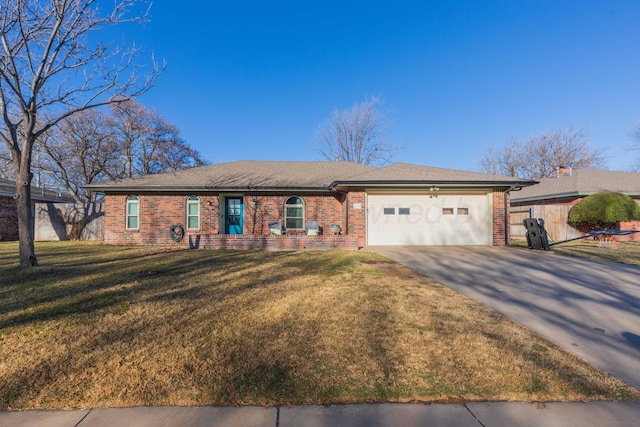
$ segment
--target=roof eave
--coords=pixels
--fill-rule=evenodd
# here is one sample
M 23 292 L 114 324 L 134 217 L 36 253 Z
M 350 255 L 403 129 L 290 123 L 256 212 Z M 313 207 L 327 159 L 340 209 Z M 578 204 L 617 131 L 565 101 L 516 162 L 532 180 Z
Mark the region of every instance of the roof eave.
M 36 202 L 59 203 L 75 203 L 75 200 L 73 198 L 60 196 L 61 197 L 51 195 L 51 196 L 47 195 L 41 196 L 43 195 L 37 195 L 31 194 L 31 201 Z M 15 193 L 0 192 L 0 197 L 14 198 Z
M 393 181 L 337 181 L 332 183 L 331 187 L 396 187 L 400 186 L 407 187 L 414 187 L 437 186 L 445 188 L 450 187 L 479 187 L 488 188 L 503 187 L 508 188 L 517 185 L 521 187 L 530 186 L 539 183 L 536 181 L 497 181 L 489 180 L 485 181 L 467 180 L 454 181 L 448 180 L 423 180 L 419 181 L 411 180 L 395 180 Z
M 67 199 L 61 198 L 60 199 L 51 197 L 52 198 L 44 197 L 33 197 L 32 195 L 31 199 L 33 202 L 44 203 L 75 203 L 75 200 L 71 199 Z
M 508 188 L 516 185 L 523 187 L 534 185 L 538 181 L 522 181 L 518 180 L 504 181 L 488 180 L 484 181 L 470 180 L 460 180 L 456 181 L 448 180 L 402 180 L 382 181 L 360 180 L 341 180 L 332 182 L 329 186 L 275 186 L 271 187 L 249 186 L 218 187 L 212 186 L 189 186 L 143 185 L 106 185 L 94 184 L 81 187 L 93 192 L 153 192 L 157 193 L 176 192 L 281 192 L 325 192 L 352 187 L 360 187 L 377 188 L 438 186 L 444 188 L 462 187 L 473 188 L 492 188 L 501 187 Z
M 142 185 L 132 186 L 110 186 L 93 185 L 82 187 L 87 190 L 97 192 L 146 192 L 159 193 L 182 192 L 285 192 L 326 192 L 331 191 L 329 187 L 324 186 L 320 187 L 314 187 L 310 186 L 304 187 L 295 187 L 291 186 L 283 187 L 261 187 L 247 186 L 225 187 L 203 186 L 146 186 Z

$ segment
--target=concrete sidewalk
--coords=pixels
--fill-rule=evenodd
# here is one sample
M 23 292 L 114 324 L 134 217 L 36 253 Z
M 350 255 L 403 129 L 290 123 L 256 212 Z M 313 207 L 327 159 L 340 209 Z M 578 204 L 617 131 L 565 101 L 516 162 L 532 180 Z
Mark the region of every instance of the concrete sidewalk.
M 46 411 L 0 412 L 0 427 L 179 427 L 226 427 L 230 426 L 257 427 L 285 427 L 302 426 L 317 427 L 334 426 L 355 427 L 400 426 L 406 427 L 419 426 L 493 427 L 504 426 L 550 427 L 579 426 L 627 427 L 640 426 L 640 401 L 620 402 L 552 403 L 483 402 L 462 404 L 422 404 L 416 403 L 400 404 L 393 403 L 375 404 L 333 405 L 326 406 L 310 405 L 283 407 L 150 407 L 99 409 L 68 411 Z

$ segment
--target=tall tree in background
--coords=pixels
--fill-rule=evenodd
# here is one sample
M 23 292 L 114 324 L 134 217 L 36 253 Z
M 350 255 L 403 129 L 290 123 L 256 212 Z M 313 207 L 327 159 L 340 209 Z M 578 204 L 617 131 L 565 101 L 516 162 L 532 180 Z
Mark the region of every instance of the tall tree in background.
M 11 154 L 7 151 L 5 146 L 2 144 L 0 144 L 0 178 L 13 178 L 13 167 L 11 158 Z
M 560 128 L 551 130 L 539 136 L 533 136 L 521 140 L 514 138 L 502 148 L 490 148 L 485 151 L 478 162 L 479 169 L 483 172 L 535 180 L 550 176 L 558 167 L 579 168 L 602 167 L 606 160 L 604 156 L 589 147 L 589 131 L 583 128 L 575 130 L 571 128 L 565 129 Z
M 151 110 L 133 100 L 114 105 L 108 113 L 95 109 L 83 111 L 64 120 L 41 140 L 37 147 L 41 160 L 39 167 L 53 180 L 53 184 L 70 193 L 78 203 L 89 202 L 93 200 L 82 190 L 83 186 L 108 180 L 119 180 L 151 174 L 175 171 L 206 164 L 197 150 L 193 149 L 181 138 L 179 129 L 174 125 L 166 121 L 158 112 Z
M 147 108 L 136 101 L 132 100 L 112 106 L 109 121 L 114 139 L 114 144 L 119 154 L 115 159 L 115 163 L 105 168 L 104 173 L 112 180 L 118 180 L 152 174 L 175 171 L 205 164 L 198 151 L 189 146 L 180 136 L 180 130 L 174 125 L 166 121 L 159 112 Z
M 89 195 L 83 191 L 82 186 L 106 180 L 105 169 L 115 162 L 115 158 L 119 155 L 117 148 L 114 144 L 113 130 L 108 124 L 107 118 L 98 110 L 93 109 L 80 112 L 65 119 L 41 138 L 36 148 L 39 160 L 35 166 L 47 175 L 54 185 L 70 194 L 78 204 L 86 204 L 93 201 Z
M 640 124 L 638 124 L 631 133 L 631 137 L 634 142 L 634 146 L 630 149 L 639 153 L 636 157 L 634 162 L 632 166 L 632 171 L 640 172 Z
M 134 11 L 147 2 L 132 0 L 115 0 L 111 11 L 103 14 L 96 0 L 4 0 L 0 10 L 0 139 L 11 155 L 16 183 L 16 204 L 18 213 L 20 266 L 37 265 L 32 225 L 31 198 L 32 158 L 35 143 L 61 121 L 81 111 L 125 100 L 143 93 L 152 87 L 160 73 L 154 62 L 144 74 L 136 64 L 140 51 L 134 47 L 126 50 L 94 41 L 98 32 L 107 27 L 128 22 L 140 23 L 146 20 L 148 7 L 138 14 Z
M 158 112 L 148 109 L 134 100 L 114 104 L 108 113 L 96 109 L 86 110 L 65 119 L 42 139 L 36 147 L 40 156 L 39 169 L 53 180 L 53 184 L 71 194 L 78 205 L 83 207 L 81 212 L 72 212 L 65 220 L 73 232 L 73 238 L 80 238 L 86 222 L 96 215 L 94 207 L 95 194 L 84 191 L 83 186 L 109 180 L 118 180 L 150 174 L 174 171 L 205 164 L 198 152 L 182 140 L 179 129 L 165 120 Z
M 48 208 L 49 215 L 59 215 L 64 222 L 68 238 L 81 239 L 87 222 L 102 215 L 100 211 L 96 210 L 95 194 L 82 190 L 82 185 L 98 182 L 105 179 L 103 171 L 106 165 L 110 163 L 116 152 L 112 144 L 111 130 L 101 112 L 96 109 L 88 109 L 68 117 L 41 137 L 35 147 L 36 159 L 34 166 L 37 171 L 39 185 L 50 184 L 60 189 L 62 188 L 73 197 L 76 203 L 72 205 L 67 205 L 64 209 Z M 46 183 L 40 178 L 44 172 Z
M 321 125 L 316 133 L 315 138 L 318 143 L 318 152 L 326 159 L 332 161 L 347 161 L 362 164 L 383 164 L 388 163 L 398 149 L 387 139 L 392 122 L 388 116 L 388 112 L 383 111 L 383 100 L 379 97 L 373 96 L 360 103 L 356 103 L 351 109 L 343 110 L 333 109 L 330 118 Z

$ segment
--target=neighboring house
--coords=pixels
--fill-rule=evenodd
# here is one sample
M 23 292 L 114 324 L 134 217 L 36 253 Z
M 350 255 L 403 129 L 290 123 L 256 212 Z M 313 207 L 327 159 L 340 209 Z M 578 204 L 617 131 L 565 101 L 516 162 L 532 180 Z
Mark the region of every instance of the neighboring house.
M 591 169 L 560 169 L 551 177 L 541 179 L 538 185 L 524 188 L 520 191 L 511 193 L 512 229 L 512 235 L 524 234 L 524 227 L 520 226 L 522 217 L 544 218 L 545 226 L 551 238 L 557 241 L 575 238 L 583 235 L 579 231 L 568 225 L 568 213 L 570 208 L 589 195 L 605 191 L 618 192 L 628 195 L 640 204 L 640 173 L 612 171 Z M 638 223 L 622 223 L 619 228 L 626 229 L 638 229 Z M 640 233 L 636 233 L 634 239 L 640 238 Z
M 0 241 L 18 240 L 18 220 L 17 209 L 14 197 L 16 190 L 16 182 L 11 180 L 0 178 Z M 55 203 L 72 203 L 75 201 L 69 195 L 60 193 L 60 192 L 32 186 L 31 194 L 32 204 L 32 212 L 36 212 L 36 204 L 38 207 Z
M 314 248 L 333 248 L 354 249 L 369 245 L 503 245 L 508 240 L 508 209 L 504 194 L 514 187 L 531 185 L 536 182 L 509 177 L 399 163 L 380 168 L 344 162 L 237 161 L 114 182 L 90 185 L 85 188 L 105 194 L 105 242 L 111 244 L 171 244 L 178 240 L 192 248 L 277 249 Z M 320 228 L 320 235 L 307 235 L 306 229 L 316 222 Z M 284 230 L 284 235 L 277 234 L 275 222 Z

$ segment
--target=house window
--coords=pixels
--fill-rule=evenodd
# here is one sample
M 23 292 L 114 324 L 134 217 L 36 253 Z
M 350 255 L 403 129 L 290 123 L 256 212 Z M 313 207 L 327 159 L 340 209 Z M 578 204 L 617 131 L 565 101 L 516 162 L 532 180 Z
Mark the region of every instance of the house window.
M 190 196 L 187 200 L 187 229 L 199 229 L 200 225 L 200 201 L 199 197 L 195 196 Z
M 469 215 L 469 208 L 458 208 L 457 211 L 458 215 Z
M 126 207 L 126 229 L 139 229 L 139 200 L 138 196 L 132 195 L 127 198 Z
M 395 215 L 395 208 L 383 208 L 383 214 L 386 215 Z
M 399 215 L 410 215 L 410 208 L 399 208 Z
M 285 225 L 286 229 L 291 230 L 300 230 L 304 229 L 304 203 L 302 199 L 296 196 L 287 199 L 285 203 Z
M 452 208 L 443 208 L 442 210 L 442 214 L 445 215 L 454 215 L 454 209 Z

